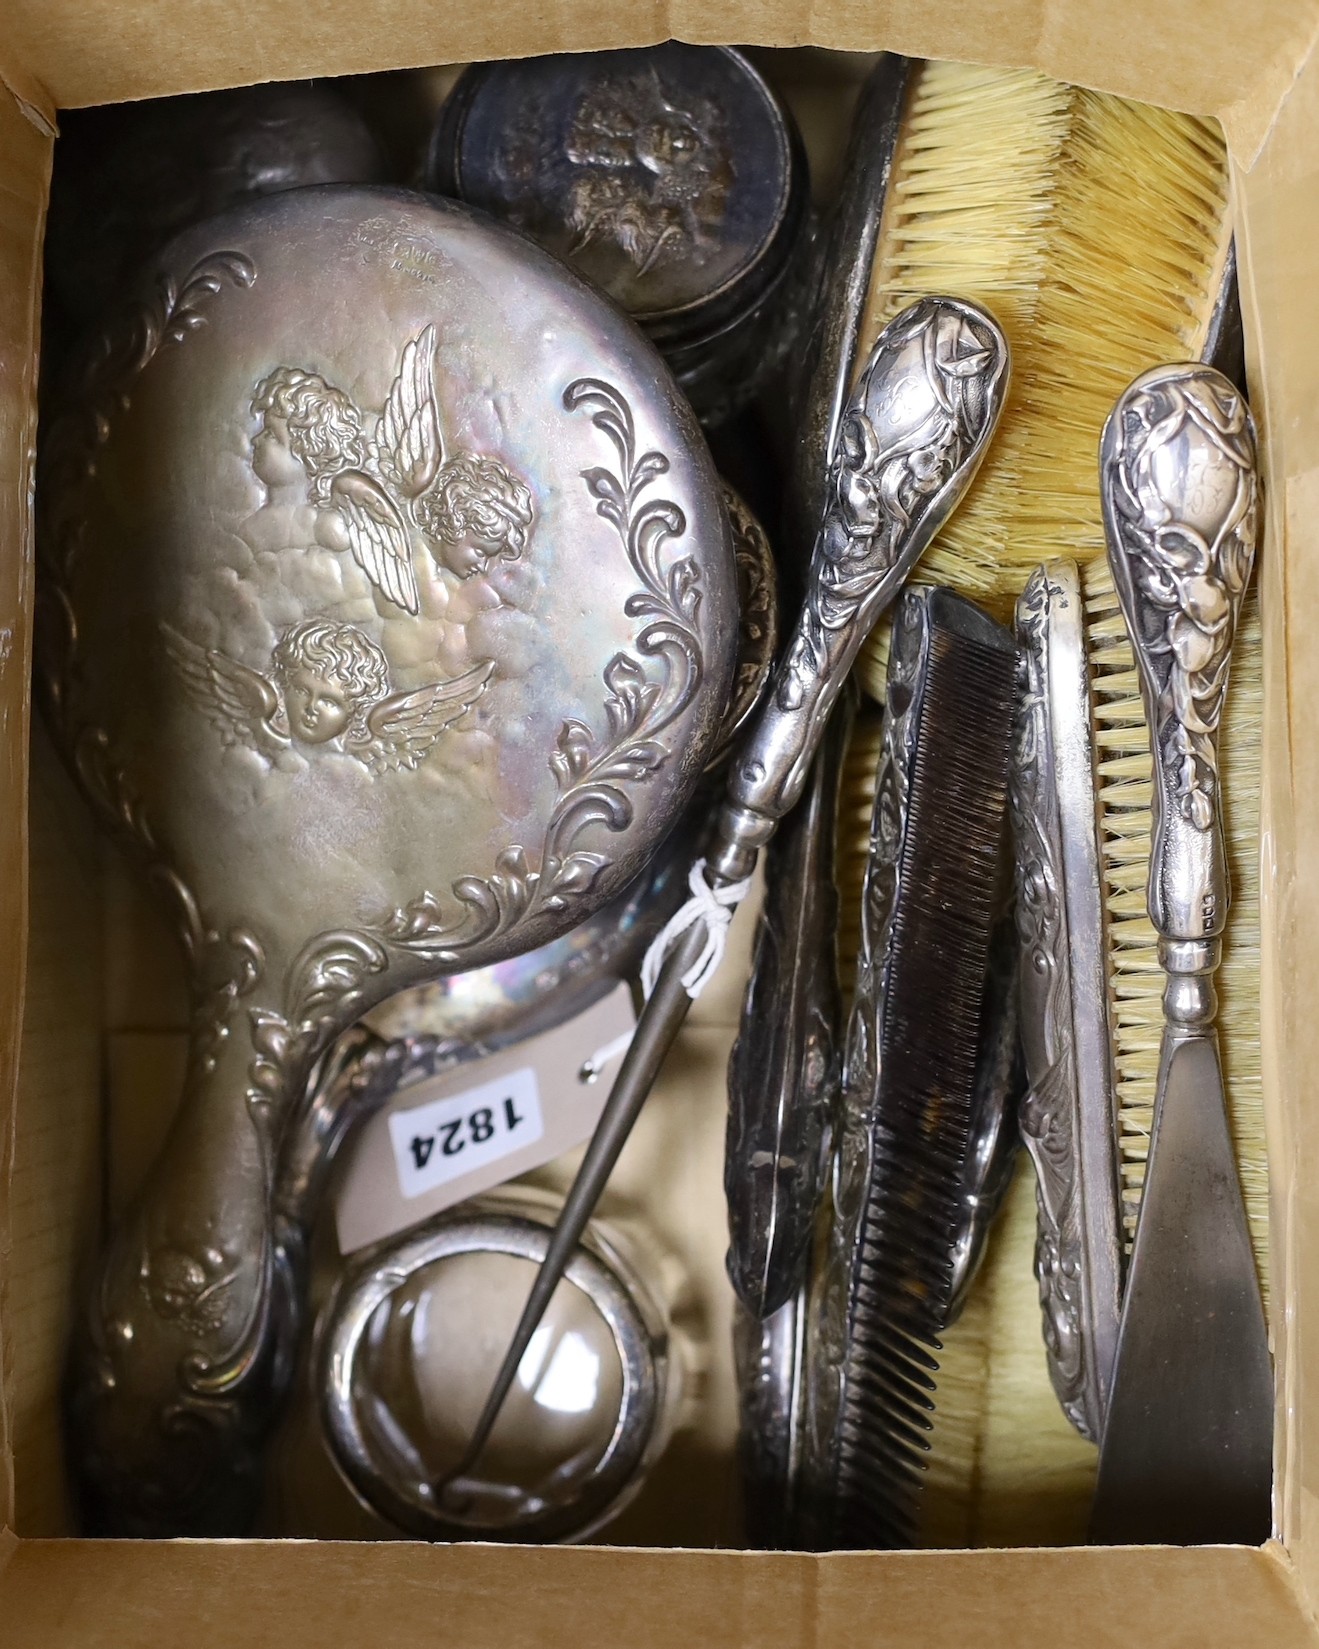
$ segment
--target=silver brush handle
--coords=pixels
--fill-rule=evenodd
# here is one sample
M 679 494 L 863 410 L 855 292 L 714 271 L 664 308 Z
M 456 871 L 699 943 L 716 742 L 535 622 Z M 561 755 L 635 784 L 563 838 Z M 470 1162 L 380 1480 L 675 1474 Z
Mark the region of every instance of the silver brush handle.
M 790 645 L 773 678 L 770 698 L 731 764 L 730 793 L 707 864 L 715 882 L 739 882 L 751 872 L 760 848 L 801 793 L 832 708 L 865 636 L 962 496 L 982 458 L 1004 407 L 1010 356 L 1002 330 L 983 309 L 955 299 L 927 297 L 904 309 L 880 334 L 848 404 L 829 471 L 829 504 L 813 555 L 805 603 Z M 466 1452 L 438 1493 L 453 1493 L 481 1453 L 527 1349 L 691 1003 L 682 976 L 695 963 L 705 942 L 705 923 L 697 919 L 667 955 L 555 1227 L 545 1256 Z
M 1207 365 L 1189 364 L 1155 369 L 1140 376 L 1120 398 L 1106 424 L 1101 445 L 1101 479 L 1110 564 L 1136 657 L 1154 757 L 1152 850 L 1147 899 L 1169 979 L 1165 1004 L 1169 1023 L 1189 1032 L 1211 1027 L 1216 1012 L 1212 975 L 1218 964 L 1230 896 L 1220 793 L 1218 736 L 1237 621 L 1254 560 L 1258 510 L 1255 430 L 1243 398 L 1226 377 Z
M 992 438 L 1005 401 L 1011 359 L 1006 339 L 991 315 L 971 302 L 932 296 L 908 306 L 881 331 L 842 416 L 829 470 L 826 509 L 813 552 L 805 601 L 793 637 L 775 672 L 769 694 L 730 770 L 729 797 L 720 822 L 720 842 L 708 860 L 717 877 L 736 882 L 751 872 L 758 849 L 801 796 L 824 726 L 863 641 L 964 494 Z

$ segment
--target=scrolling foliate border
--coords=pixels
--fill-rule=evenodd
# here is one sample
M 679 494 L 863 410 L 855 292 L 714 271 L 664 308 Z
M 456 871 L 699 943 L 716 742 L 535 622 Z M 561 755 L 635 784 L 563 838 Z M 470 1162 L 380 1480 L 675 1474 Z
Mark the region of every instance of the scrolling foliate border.
M 228 286 L 241 291 L 254 285 L 257 269 L 250 258 L 236 250 L 220 250 L 197 261 L 181 279 L 162 275 L 149 296 L 132 303 L 119 323 L 101 331 L 72 390 L 70 406 L 55 421 L 41 446 L 37 669 L 52 722 L 85 793 L 114 834 L 127 841 L 145 867 L 148 882 L 162 893 L 173 915 L 195 985 L 192 1030 L 195 1067 L 205 1074 L 214 1069 L 219 1046 L 229 1034 L 234 1008 L 258 983 L 266 967 L 263 946 L 249 927 L 240 926 L 223 935 L 206 920 L 191 889 L 162 848 L 139 795 L 117 757 L 108 731 L 76 713 L 79 632 L 70 586 L 85 544 L 86 491 L 119 414 L 129 406 L 139 377 L 164 346 L 180 343 L 207 324 L 209 304 Z
M 625 600 L 625 615 L 644 621 L 631 650 L 616 653 L 604 669 L 606 731 L 600 736 L 578 719 L 565 720 L 549 760 L 559 790 L 534 867 L 524 846 L 512 844 L 496 856 L 493 874 L 461 876 L 451 887 L 461 911 L 455 920 L 446 920 L 441 900 L 428 891 L 368 931 L 383 942 L 452 967 L 477 945 L 508 934 L 537 914 L 565 910 L 588 894 L 609 860 L 579 843 L 594 825 L 621 833 L 635 817 L 629 788 L 657 775 L 670 756 L 659 739 L 686 710 L 700 689 L 706 667 L 697 625 L 702 598 L 699 566 L 690 554 L 667 558 L 665 548 L 686 533 L 685 513 L 673 499 L 645 495 L 670 468 L 669 459 L 656 449 L 638 453 L 635 423 L 629 402 L 615 387 L 601 379 L 582 378 L 569 385 L 562 397 L 567 411 L 585 410 L 618 454 L 618 470 L 599 465 L 581 472 L 600 516 L 612 525 L 642 586 Z

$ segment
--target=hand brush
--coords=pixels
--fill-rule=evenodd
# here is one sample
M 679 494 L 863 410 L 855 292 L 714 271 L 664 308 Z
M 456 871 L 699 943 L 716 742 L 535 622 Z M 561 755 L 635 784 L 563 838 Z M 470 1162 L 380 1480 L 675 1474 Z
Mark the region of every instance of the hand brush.
M 1021 1131 L 1036 1168 L 1038 1215 L 1036 1264 L 1050 1377 L 1064 1412 L 1085 1438 L 1099 1440 L 1107 1411 L 1121 1300 L 1122 1262 L 1115 1082 L 1106 960 L 1100 837 L 1095 793 L 1093 709 L 1085 651 L 1084 610 L 1077 564 L 1059 559 L 1035 569 L 1017 605 L 1017 632 L 1024 668 L 1012 786 L 1023 1034 L 1030 1089 L 1021 1110 Z
M 978 306 L 927 297 L 906 308 L 878 337 L 843 417 L 830 467 L 829 504 L 815 545 L 806 600 L 769 695 L 730 771 L 729 793 L 708 863 L 693 870 L 694 901 L 677 918 L 640 1022 L 550 1242 L 550 1246 L 467 1452 L 444 1491 L 453 1494 L 484 1445 L 530 1340 L 702 978 L 717 958 L 718 911 L 729 912 L 743 894 L 759 850 L 800 796 L 831 711 L 865 634 L 897 593 L 918 557 L 949 516 L 988 446 L 1001 408 L 1008 375 L 1008 352 L 995 322 Z
M 1138 372 L 1159 361 L 1199 357 L 1216 317 L 1232 240 L 1223 140 L 1209 123 L 1053 81 L 1035 72 L 923 62 L 911 74 L 891 165 L 864 313 L 856 334 L 859 354 L 889 316 L 922 290 L 954 291 L 990 307 L 1004 326 L 1014 353 L 1013 384 L 999 437 L 957 517 L 933 548 L 924 575 L 964 592 L 1006 623 L 1030 570 L 1064 549 L 1082 563 L 1104 559 L 1104 541 L 1093 479 L 1093 445 L 1115 398 Z M 885 632 L 878 629 L 864 649 L 858 673 L 874 698 L 883 699 Z
M 848 1032 L 829 1242 L 812 1286 L 807 1367 L 809 1413 L 801 1487 L 806 1541 L 818 1547 L 911 1545 L 941 1334 L 958 1306 L 968 1183 L 984 1131 L 981 1049 L 995 1038 L 985 1012 L 1007 860 L 1006 821 L 1018 654 L 1012 636 L 970 603 L 945 589 L 907 590 L 895 618 L 868 872 L 863 896 L 861 958 Z

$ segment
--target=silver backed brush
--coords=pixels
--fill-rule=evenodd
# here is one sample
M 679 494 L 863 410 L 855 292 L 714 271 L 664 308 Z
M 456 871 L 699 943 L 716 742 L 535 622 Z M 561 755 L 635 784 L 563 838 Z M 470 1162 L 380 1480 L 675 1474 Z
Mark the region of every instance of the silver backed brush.
M 780 820 L 799 800 L 832 711 L 863 640 L 901 588 L 917 559 L 960 501 L 986 450 L 1004 405 L 1009 371 L 1008 344 L 996 322 L 976 305 L 949 298 L 924 298 L 907 307 L 882 330 L 848 401 L 830 464 L 827 508 L 815 543 L 806 599 L 767 696 L 730 767 L 728 794 L 704 872 L 711 899 L 698 902 L 693 920 L 668 950 L 541 1267 L 459 1473 L 469 1468 L 483 1447 L 537 1325 L 684 1018 L 711 939 L 710 902 L 734 905 Z
M 1229 1129 L 1216 1032 L 1215 984 L 1229 899 L 1217 739 L 1239 610 L 1253 565 L 1258 515 L 1255 433 L 1244 399 L 1221 372 L 1193 363 L 1143 373 L 1120 397 L 1104 428 L 1100 473 L 1110 563 L 1139 670 L 1154 759 L 1152 848 L 1147 898 L 1165 975 L 1164 1027 L 1149 1154 L 1122 1315 L 1091 1530 L 1094 1540 L 1162 1543 L 1261 1542 L 1269 1535 L 1274 1395 L 1266 1323 Z
M 1083 1435 L 1098 1441 L 1107 1407 L 1121 1298 L 1121 1221 L 1117 1150 L 1117 1101 L 1106 966 L 1104 900 L 1095 779 L 1094 719 L 1085 646 L 1084 608 L 1078 567 L 1070 560 L 1056 560 L 1034 571 L 1016 607 L 1016 631 L 1024 663 L 1012 792 L 1016 859 L 1022 1026 L 1029 1090 L 1020 1112 L 1020 1129 L 1036 1168 L 1038 1219 L 1036 1263 L 1050 1376 L 1064 1412 Z
M 727 1270 L 739 1299 L 757 1320 L 773 1314 L 791 1298 L 802 1280 L 819 1196 L 822 1145 L 829 1106 L 836 1092 L 842 1011 L 837 966 L 838 897 L 833 873 L 839 779 L 852 719 L 852 704 L 845 699 L 836 709 L 804 795 L 766 851 L 764 898 L 738 1036 L 728 1063 L 729 1108 L 725 1176 L 730 1238 Z
M 956 1251 L 966 1220 L 965 1190 L 977 1144 L 977 1103 L 992 945 L 1005 872 L 1007 797 L 1018 657 L 1013 637 L 968 601 L 943 588 L 907 590 L 895 614 L 869 863 L 865 882 L 858 980 L 848 1028 L 830 1238 L 812 1287 L 806 1437 L 801 1492 L 804 1542 L 814 1546 L 892 1547 L 912 1543 L 941 1335 L 954 1310 L 958 1270 Z

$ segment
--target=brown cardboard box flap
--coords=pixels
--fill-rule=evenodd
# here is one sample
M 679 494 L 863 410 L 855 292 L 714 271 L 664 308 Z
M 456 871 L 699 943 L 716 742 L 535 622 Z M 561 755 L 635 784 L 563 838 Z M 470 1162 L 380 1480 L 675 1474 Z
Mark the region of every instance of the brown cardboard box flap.
M 30 508 L 39 251 L 51 142 L 25 111 L 271 79 L 654 40 L 671 33 L 691 39 L 902 51 L 1041 68 L 1052 75 L 1224 119 L 1236 162 L 1253 398 L 1264 434 L 1270 504 L 1263 576 L 1266 661 L 1262 907 L 1264 1072 L 1274 1179 L 1275 1318 L 1281 1383 L 1279 1516 L 1289 1550 L 1087 1551 L 806 1556 L 364 1545 L 24 1542 L 0 1534 L 0 1641 L 174 1644 L 204 1632 L 287 1649 L 353 1642 L 612 1644 L 965 1645 L 1302 1645 L 1318 1641 L 1306 1604 L 1318 1598 L 1319 1263 L 1319 1117 L 1308 1093 L 1319 1064 L 1319 1021 L 1304 985 L 1319 963 L 1319 767 L 1309 726 L 1319 699 L 1319 647 L 1308 618 L 1319 611 L 1319 346 L 1313 318 L 1319 274 L 1319 2 L 1270 0 L 1235 8 L 1220 0 L 862 0 L 731 0 L 624 8 L 577 0 L 529 9 L 512 0 L 262 0 L 8 0 L 0 43 L 0 184 L 0 928 L 11 939 L 0 955 L 0 1529 L 12 1519 L 15 1393 L 9 1201 L 25 923 L 27 708 L 31 599 Z
M 320 0 L 319 5 L 237 5 L 218 0 L 138 0 L 120 7 L 97 0 L 9 0 L 6 24 L 8 55 L 60 107 L 273 79 L 653 42 L 671 36 L 697 41 L 891 50 L 1002 65 L 1032 64 L 1051 75 L 1191 112 L 1227 115 L 1240 153 L 1253 153 L 1315 31 L 1312 0 L 1256 0 L 1237 28 L 1219 22 L 1199 0 L 1115 0 L 1106 6 L 1077 5 L 1068 0 L 1023 0 L 1007 5 L 932 6 L 925 0 L 729 0 L 716 8 L 697 0 L 653 0 L 647 5 L 567 4 L 528 8 L 513 0 L 437 6 L 426 0 Z
M 19 100 L 0 91 L 0 366 L 0 799 L 0 932 L 8 937 L 0 952 L 0 1527 L 9 1524 L 13 1495 L 12 1429 L 14 1352 L 6 1337 L 11 1245 L 8 1190 L 12 1169 L 26 923 L 26 808 L 32 554 L 30 506 L 36 417 L 36 351 L 41 237 L 51 154 L 50 137 L 28 118 Z
M 319 1649 L 428 1642 L 473 1649 L 619 1649 L 680 1649 L 879 1649 L 1014 1649 L 1020 1645 L 1124 1649 L 1140 1643 L 1166 1649 L 1305 1649 L 1314 1639 L 1284 1556 L 1274 1549 L 1124 1550 L 888 1554 L 880 1571 L 868 1554 L 800 1555 L 673 1551 L 420 1546 L 407 1543 L 80 1543 L 23 1541 L 0 1580 L 0 1611 L 7 1649 L 66 1644 L 88 1649 L 119 1649 L 124 1644 L 178 1645 L 218 1635 L 252 1649 Z

